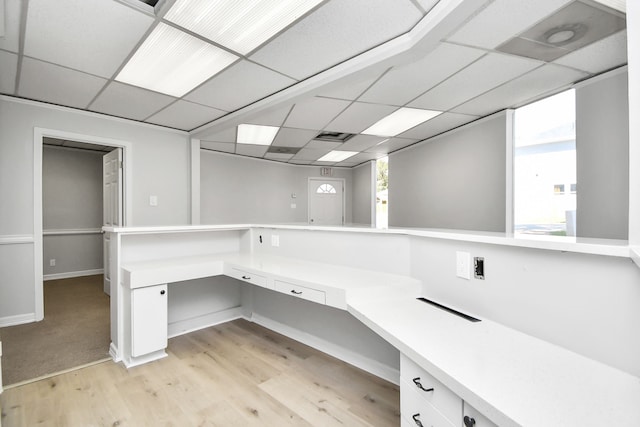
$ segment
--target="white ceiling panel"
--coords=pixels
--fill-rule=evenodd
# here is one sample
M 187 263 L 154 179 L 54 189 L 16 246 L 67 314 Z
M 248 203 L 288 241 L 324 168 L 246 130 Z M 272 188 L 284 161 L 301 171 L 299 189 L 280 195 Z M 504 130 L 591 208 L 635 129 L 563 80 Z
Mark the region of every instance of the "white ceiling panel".
M 314 97 L 309 99 L 297 102 L 284 124 L 285 126 L 294 128 L 320 130 L 322 129 L 351 103 L 348 101 L 331 99 Z
M 10 52 L 0 51 L 0 93 L 13 95 L 15 91 L 15 86 L 17 70 L 18 55 Z
M 351 100 L 355 100 L 380 77 L 379 75 L 371 76 L 365 76 L 365 77 L 357 75 L 352 78 L 341 80 L 336 84 L 332 84 L 325 87 L 316 95 L 319 96 L 340 99 Z
M 268 146 L 260 145 L 240 144 L 236 144 L 236 154 L 254 157 L 263 157 L 268 149 Z
M 359 164 L 368 161 L 372 160 L 376 160 L 377 158 L 382 157 L 382 154 L 378 153 L 367 152 L 363 152 L 353 156 L 349 158 L 344 162 L 340 162 L 336 165 L 343 166 L 347 163 Z
M 394 137 L 383 143 L 375 146 L 365 151 L 370 153 L 387 154 L 413 144 L 418 141 L 415 139 L 409 139 Z
M 266 159 L 284 161 L 290 160 L 294 155 L 293 154 L 279 153 L 271 153 L 267 152 L 264 157 Z
M 422 12 L 409 0 L 332 0 L 296 24 L 252 55 L 250 59 L 298 79 L 302 79 L 328 68 L 408 31 L 422 18 Z
M 317 150 L 321 150 L 327 152 L 336 149 L 342 145 L 342 144 L 338 142 L 327 141 L 315 140 L 311 140 L 305 147 L 305 149 Z
M 148 122 L 171 127 L 188 131 L 194 129 L 219 117 L 227 113 L 221 110 L 181 100 L 175 103 L 160 111 L 146 120 Z
M 359 133 L 368 128 L 379 120 L 397 110 L 397 107 L 377 104 L 354 102 L 343 112 L 329 124 L 326 127 L 327 130 L 340 132 L 355 133 Z
M 310 165 L 314 162 L 311 160 L 293 159 L 291 159 L 288 163 L 294 164 L 297 165 Z
M 273 146 L 288 147 L 303 147 L 316 136 L 318 132 L 314 130 L 297 129 L 287 128 L 281 128 L 274 140 L 272 144 Z
M 15 53 L 19 52 L 20 25 L 21 9 L 22 0 L 5 0 L 4 26 L 5 32 L 4 37 L 0 37 L 0 49 L 7 50 Z
M 441 111 L 446 111 L 497 86 L 521 75 L 543 64 L 538 61 L 517 57 L 498 54 L 489 54 L 482 58 L 410 103 L 408 106 Z
M 175 100 L 176 98 L 113 81 L 105 89 L 90 106 L 90 110 L 117 116 L 138 120 L 143 120 Z
M 235 143 L 237 135 L 237 127 L 233 126 L 218 132 L 215 132 L 207 135 L 206 138 L 207 141 L 221 142 L 230 143 Z
M 246 123 L 267 126 L 276 126 L 280 127 L 283 123 L 293 106 L 294 105 L 286 105 L 288 106 L 263 111 L 257 116 L 250 118 L 245 121 Z
M 484 55 L 486 51 L 446 43 L 442 43 L 432 52 L 422 59 L 406 65 L 395 67 L 386 74 L 361 96 L 360 101 L 379 103 L 402 106 L 436 85 L 448 77 Z
M 325 150 L 317 149 L 313 149 L 303 148 L 294 156 L 292 160 L 300 160 L 315 161 L 332 150 L 329 149 Z
M 555 63 L 572 67 L 587 71 L 591 73 L 598 73 L 627 63 L 627 31 L 624 30 L 562 57 L 555 61 Z
M 206 149 L 230 153 L 235 153 L 235 143 L 228 143 L 208 141 L 200 141 L 200 147 Z
M 355 151 L 360 152 L 372 147 L 388 138 L 370 135 L 356 135 L 343 143 L 341 149 L 345 151 Z
M 187 95 L 185 99 L 227 111 L 233 111 L 293 84 L 294 80 L 255 64 L 244 60 L 235 64 L 211 79 Z
M 139 11 L 115 1 L 93 0 L 31 0 L 28 7 L 27 26 L 24 49 L 26 55 L 100 76 L 111 77 L 135 47 L 150 26 L 154 22 L 153 18 Z
M 440 1 L 438 0 L 418 0 L 418 2 L 423 9 L 427 12 L 428 12 Z
M 517 107 L 536 97 L 575 82 L 587 76 L 586 73 L 551 64 L 549 64 L 528 73 L 472 100 L 455 108 L 453 111 L 468 114 L 486 115 L 508 107 Z
M 24 58 L 22 64 L 19 90 L 18 95 L 24 97 L 84 109 L 103 87 L 108 80 L 29 58 Z
M 405 132 L 400 135 L 401 137 L 412 138 L 419 140 L 426 139 L 443 132 L 474 120 L 478 117 L 477 116 L 462 114 L 448 113 L 444 113 Z
M 447 40 L 463 44 L 493 49 L 512 37 L 520 33 L 568 3 L 573 0 L 540 0 L 530 1 L 496 0 L 483 10 L 451 36 Z

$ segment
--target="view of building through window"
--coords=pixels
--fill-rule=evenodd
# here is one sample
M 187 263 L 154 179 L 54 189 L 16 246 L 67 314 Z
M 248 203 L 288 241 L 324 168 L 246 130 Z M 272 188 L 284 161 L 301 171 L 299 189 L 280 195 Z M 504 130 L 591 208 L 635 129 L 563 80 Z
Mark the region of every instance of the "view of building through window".
M 388 178 L 389 174 L 388 161 L 388 157 L 383 157 L 385 158 L 378 159 L 376 165 L 376 228 L 388 228 Z
M 517 109 L 514 115 L 514 162 L 513 166 L 514 184 L 514 233 L 554 235 L 575 235 L 576 201 L 577 182 L 576 175 L 575 90 L 570 90 Z

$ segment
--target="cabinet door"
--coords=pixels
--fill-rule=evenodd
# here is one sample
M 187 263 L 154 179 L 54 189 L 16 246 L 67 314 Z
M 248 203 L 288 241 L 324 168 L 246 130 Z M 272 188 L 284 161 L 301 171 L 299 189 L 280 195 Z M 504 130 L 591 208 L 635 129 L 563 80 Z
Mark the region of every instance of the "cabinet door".
M 466 402 L 464 402 L 463 426 L 484 427 L 497 427 L 497 425 L 491 421 L 470 405 Z
M 167 347 L 167 329 L 168 325 L 167 310 L 167 284 L 152 286 L 133 290 L 131 294 L 132 342 L 132 356 L 136 357 L 164 349 Z

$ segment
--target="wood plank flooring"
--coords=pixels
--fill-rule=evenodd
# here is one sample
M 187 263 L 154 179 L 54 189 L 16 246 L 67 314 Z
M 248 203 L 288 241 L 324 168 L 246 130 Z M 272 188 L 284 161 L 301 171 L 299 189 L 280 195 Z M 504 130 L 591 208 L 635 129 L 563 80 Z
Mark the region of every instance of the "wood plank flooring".
M 237 320 L 171 339 L 168 348 L 169 357 L 128 370 L 121 364 L 107 362 L 7 390 L 0 397 L 3 427 L 24 426 L 320 426 L 400 426 L 398 387 L 307 346 L 245 320 Z

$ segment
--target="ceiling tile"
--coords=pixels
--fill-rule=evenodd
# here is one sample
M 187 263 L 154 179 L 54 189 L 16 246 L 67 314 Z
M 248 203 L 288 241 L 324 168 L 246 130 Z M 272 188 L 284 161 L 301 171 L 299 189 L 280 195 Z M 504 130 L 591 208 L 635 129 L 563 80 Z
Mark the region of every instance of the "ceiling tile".
M 235 149 L 236 143 L 211 142 L 213 141 L 200 141 L 200 147 L 206 149 L 230 153 L 235 153 Z
M 316 97 L 297 102 L 284 124 L 285 126 L 290 127 L 304 129 L 321 130 L 334 118 L 349 105 L 349 101 L 321 98 Z
M 346 161 L 337 163 L 338 166 L 345 166 L 346 163 L 350 163 L 359 164 L 366 161 L 375 160 L 383 155 L 377 153 L 367 152 L 363 152 L 353 156 L 349 158 Z
M 520 106 L 530 100 L 587 77 L 586 73 L 551 64 L 549 64 L 528 73 L 472 100 L 455 108 L 453 111 L 468 114 L 487 115 L 505 108 Z
M 398 136 L 409 138 L 413 138 L 419 140 L 426 139 L 443 132 L 474 120 L 478 117 L 477 116 L 462 114 L 448 113 L 444 113 L 403 133 Z
M 4 25 L 5 32 L 4 37 L 0 37 L 0 49 L 7 50 L 16 53 L 19 51 L 20 28 L 21 8 L 22 0 L 4 0 L 5 8 L 4 20 Z
M 309 165 L 313 163 L 313 161 L 311 160 L 293 159 L 291 159 L 288 163 L 299 165 Z
M 446 43 L 442 43 L 432 52 L 422 59 L 409 64 L 395 67 L 386 74 L 367 91 L 362 96 L 359 100 L 370 102 L 402 106 L 415 98 L 422 93 L 433 87 L 458 71 L 484 55 L 486 51 Z
M 356 135 L 343 143 L 341 149 L 345 151 L 356 151 L 360 152 L 372 147 L 379 143 L 388 139 L 389 138 L 370 135 Z
M 384 117 L 397 110 L 397 107 L 377 104 L 354 102 L 344 111 L 328 125 L 324 128 L 331 131 L 353 133 L 359 133 L 366 129 Z
M 268 146 L 260 145 L 240 144 L 236 144 L 236 154 L 254 157 L 263 157 L 268 149 Z
M 560 8 L 573 0 L 544 0 L 528 1 L 496 0 L 483 10 L 446 40 L 468 45 L 492 49 L 514 36 L 522 32 Z
M 341 146 L 342 144 L 338 142 L 325 141 L 317 140 L 312 140 L 304 147 L 305 149 L 318 150 L 322 150 L 326 152 L 333 150 Z
M 498 54 L 489 54 L 477 61 L 410 103 L 409 106 L 440 111 L 446 111 L 495 87 L 523 74 L 542 64 L 538 61 L 522 58 Z
M 302 79 L 368 50 L 410 30 L 423 16 L 410 0 L 333 0 L 326 3 L 252 55 L 250 59 L 298 79 Z
M 80 108 L 85 108 L 103 87 L 108 80 L 97 77 L 51 64 L 29 58 L 24 58 L 22 64 L 19 90 L 18 95 L 24 97 L 57 104 Z
M 294 155 L 295 154 L 277 153 L 271 153 L 267 152 L 264 157 L 264 158 L 272 160 L 276 160 L 285 161 L 290 160 Z
M 428 12 L 440 1 L 438 0 L 418 0 L 418 2 L 426 12 Z
M 15 91 L 15 86 L 17 70 L 18 56 L 17 54 L 1 51 L 0 52 L 0 93 L 13 95 Z
M 244 123 L 253 124 L 267 126 L 276 126 L 280 127 L 283 123 L 293 106 L 293 104 L 287 106 L 274 109 L 269 109 L 261 111 L 257 116 L 249 118 Z
M 235 143 L 237 136 L 237 126 L 233 126 L 226 129 L 206 135 L 206 141 L 224 142 L 229 143 Z
M 176 98 L 117 82 L 111 82 L 90 106 L 90 110 L 136 120 L 142 120 L 174 101 Z
M 146 120 L 148 122 L 184 130 L 189 131 L 226 114 L 226 112 L 213 108 L 181 100 L 180 100 L 155 114 Z
M 364 75 L 366 76 L 354 75 L 349 78 L 340 80 L 335 83 L 325 86 L 317 96 L 349 100 L 355 100 L 370 86 L 381 76 L 379 75 L 372 76 Z
M 324 150 L 318 149 L 314 149 L 302 148 L 291 160 L 301 160 L 314 161 L 318 159 L 328 153 L 331 149 Z
M 303 147 L 316 136 L 318 132 L 314 130 L 297 129 L 287 128 L 281 128 L 273 141 L 272 145 L 276 146 L 293 147 Z
M 365 152 L 382 154 L 387 154 L 413 144 L 419 140 L 413 139 L 408 139 L 395 137 L 390 139 L 386 142 L 375 146 Z
M 154 21 L 152 17 L 132 8 L 115 1 L 93 0 L 32 0 L 29 2 L 24 50 L 25 55 L 104 77 L 112 77 L 137 44 Z
M 592 73 L 598 73 L 627 63 L 627 31 L 624 30 L 610 36 L 567 55 L 555 61 L 555 63 L 572 67 Z
M 295 83 L 296 81 L 256 64 L 243 60 L 231 66 L 185 96 L 185 99 L 227 111 L 233 111 L 282 89 Z

